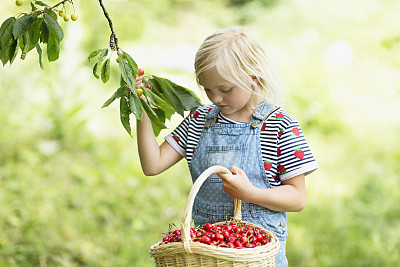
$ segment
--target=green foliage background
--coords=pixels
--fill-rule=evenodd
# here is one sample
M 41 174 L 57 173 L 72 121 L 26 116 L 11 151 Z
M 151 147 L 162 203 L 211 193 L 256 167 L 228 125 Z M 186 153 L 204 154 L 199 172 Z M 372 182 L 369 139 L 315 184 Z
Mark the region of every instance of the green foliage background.
M 192 89 L 200 95 L 193 77 L 193 61 L 195 52 L 204 38 L 215 30 L 237 24 L 246 25 L 256 38 L 261 39 L 281 75 L 284 85 L 282 106 L 288 109 L 300 122 L 321 168 L 307 177 L 308 203 L 302 213 L 289 213 L 289 235 L 287 249 L 290 266 L 397 266 L 400 262 L 400 189 L 398 178 L 400 171 L 400 118 L 400 52 L 400 22 L 396 16 L 400 6 L 398 1 L 383 0 L 319 1 L 314 0 L 282 1 L 143 0 L 133 1 L 104 1 L 114 24 L 121 45 L 147 73 L 163 76 Z M 35 53 L 28 54 L 24 62 L 18 57 L 11 68 L 7 65 L 0 69 L 0 266 L 154 266 L 147 249 L 158 240 L 171 222 L 179 225 L 191 183 L 185 161 L 155 177 L 145 177 L 141 170 L 135 142 L 120 125 L 118 105 L 100 109 L 104 102 L 118 86 L 119 80 L 115 71 L 106 85 L 93 78 L 87 58 L 89 52 L 108 45 L 109 29 L 97 1 L 74 1 L 79 18 L 77 22 L 60 23 L 66 36 L 61 48 L 60 60 L 50 63 L 44 62 L 44 71 L 40 70 Z M 1 1 L 0 21 L 23 10 L 14 5 L 14 1 Z M 173 130 L 182 118 L 175 116 L 168 126 Z M 160 142 L 169 129 L 160 133 Z M 29 10 L 29 2 L 22 7 Z

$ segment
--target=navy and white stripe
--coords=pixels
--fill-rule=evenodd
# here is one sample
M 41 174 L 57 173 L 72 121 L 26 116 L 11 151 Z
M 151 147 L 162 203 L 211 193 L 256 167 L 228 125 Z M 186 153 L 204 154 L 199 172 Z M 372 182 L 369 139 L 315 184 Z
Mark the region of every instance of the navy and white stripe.
M 319 167 L 313 156 L 301 129 L 297 121 L 281 107 L 277 107 L 269 116 L 261 127 L 260 142 L 263 161 L 272 162 L 272 167 L 265 170 L 270 183 L 273 187 L 281 185 L 282 181 L 289 179 L 303 173 L 307 175 Z M 189 166 L 205 123 L 205 116 L 213 107 L 213 105 L 200 106 L 195 112 L 190 113 L 174 131 L 165 137 L 166 141 L 180 154 L 187 159 Z M 225 117 L 219 112 L 217 119 L 217 123 L 227 124 L 240 123 Z M 300 149 L 303 152 L 295 152 Z

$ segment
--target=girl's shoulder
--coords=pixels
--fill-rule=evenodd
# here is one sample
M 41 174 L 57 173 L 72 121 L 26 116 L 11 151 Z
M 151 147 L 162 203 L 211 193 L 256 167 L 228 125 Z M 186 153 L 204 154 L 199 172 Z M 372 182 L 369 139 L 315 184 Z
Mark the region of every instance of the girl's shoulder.
M 206 105 L 198 106 L 196 110 L 190 112 L 189 116 L 194 119 L 200 118 L 204 118 L 206 114 L 209 114 L 215 107 L 216 106 L 212 104 L 208 104 Z
M 268 116 L 268 120 L 273 120 L 281 122 L 283 124 L 290 124 L 296 121 L 292 115 L 284 108 L 280 106 L 275 106 L 272 110 L 271 114 Z

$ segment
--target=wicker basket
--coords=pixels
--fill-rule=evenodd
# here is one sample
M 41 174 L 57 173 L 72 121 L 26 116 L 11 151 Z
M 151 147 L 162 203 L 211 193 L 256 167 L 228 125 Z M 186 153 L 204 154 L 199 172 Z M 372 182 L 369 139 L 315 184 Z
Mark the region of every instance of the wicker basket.
M 173 242 L 165 244 L 156 243 L 150 249 L 150 255 L 154 258 L 156 265 L 160 267 L 173 266 L 199 266 L 210 267 L 221 266 L 225 267 L 230 266 L 240 267 L 249 266 L 275 266 L 275 256 L 278 252 L 279 248 L 279 242 L 275 234 L 257 225 L 250 223 L 241 220 L 242 216 L 241 211 L 241 200 L 235 199 L 234 207 L 234 215 L 232 220 L 237 223 L 244 224 L 259 228 L 262 232 L 266 233 L 271 241 L 265 245 L 252 248 L 240 248 L 242 249 L 212 246 L 192 241 L 190 237 L 190 225 L 192 218 L 192 210 L 195 197 L 204 181 L 213 173 L 219 172 L 230 173 L 230 171 L 224 167 L 220 166 L 212 166 L 203 172 L 195 182 L 189 194 L 187 201 L 181 227 L 182 235 L 182 242 Z M 215 225 L 225 225 L 229 222 L 217 222 Z

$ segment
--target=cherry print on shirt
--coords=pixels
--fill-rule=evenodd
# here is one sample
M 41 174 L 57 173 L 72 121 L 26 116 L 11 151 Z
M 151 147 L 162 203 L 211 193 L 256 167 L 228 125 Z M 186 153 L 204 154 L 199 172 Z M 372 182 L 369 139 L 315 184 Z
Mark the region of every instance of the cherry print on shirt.
M 264 168 L 267 172 L 268 171 L 272 168 L 272 162 L 266 161 L 268 160 L 264 160 L 264 164 L 263 162 Z
M 281 120 L 285 117 L 284 116 L 282 113 L 278 113 L 278 115 L 277 113 L 275 117 L 277 118 L 275 119 Z
M 178 143 L 179 143 L 180 139 L 177 135 L 173 135 L 173 139 Z
M 281 150 L 278 146 L 277 151 L 277 156 L 279 157 L 281 154 Z
M 298 137 L 300 134 L 299 129 L 296 127 L 292 129 L 292 134 L 290 135 Z
M 284 130 L 285 129 L 281 128 L 278 133 L 278 137 L 279 139 L 282 135 L 284 131 Z
M 295 149 L 294 155 L 295 157 L 301 159 L 301 161 L 304 157 L 304 151 L 302 150 L 301 149 L 299 145 L 297 149 Z
M 266 128 L 266 124 L 268 123 L 263 123 L 261 129 L 261 131 L 264 131 Z
M 220 118 L 216 118 L 215 123 L 215 124 L 218 123 L 219 119 Z
M 278 165 L 278 171 L 280 175 L 281 173 L 281 175 L 285 173 L 286 173 L 286 168 L 282 165 Z
M 199 115 L 199 111 L 195 111 L 193 115 L 193 118 L 196 119 L 197 119 Z
M 274 175 L 273 178 L 276 182 L 278 180 L 278 176 L 276 175 Z

